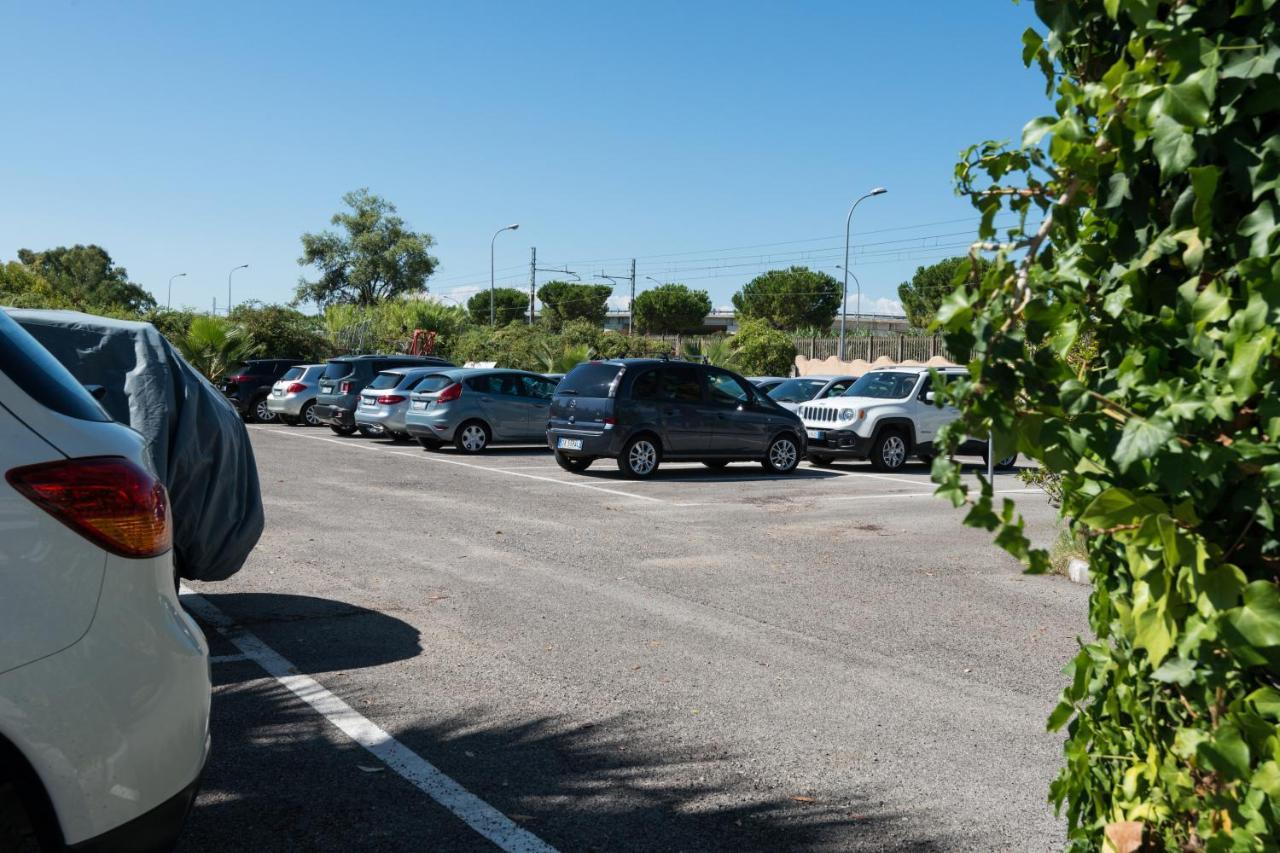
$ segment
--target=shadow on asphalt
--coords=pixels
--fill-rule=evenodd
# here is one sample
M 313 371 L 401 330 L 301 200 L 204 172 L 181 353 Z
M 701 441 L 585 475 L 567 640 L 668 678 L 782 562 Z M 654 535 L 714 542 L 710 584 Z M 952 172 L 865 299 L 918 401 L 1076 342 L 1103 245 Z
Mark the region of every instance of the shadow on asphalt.
M 879 812 L 867 800 L 803 801 L 777 790 L 763 793 L 746 780 L 726 786 L 705 782 L 732 772 L 722 764 L 730 758 L 719 745 L 666 737 L 637 718 L 616 717 L 583 726 L 540 716 L 513 723 L 487 723 L 492 713 L 479 709 L 432 725 L 398 725 L 392 733 L 404 744 L 492 806 L 561 851 L 669 851 L 942 850 L 948 845 L 910 834 L 900 816 Z M 202 787 L 178 849 L 182 851 L 491 851 L 495 848 L 459 820 L 344 736 L 250 663 L 234 663 L 216 668 L 212 732 L 214 746 Z M 414 716 L 391 696 L 345 696 L 353 706 L 376 721 Z

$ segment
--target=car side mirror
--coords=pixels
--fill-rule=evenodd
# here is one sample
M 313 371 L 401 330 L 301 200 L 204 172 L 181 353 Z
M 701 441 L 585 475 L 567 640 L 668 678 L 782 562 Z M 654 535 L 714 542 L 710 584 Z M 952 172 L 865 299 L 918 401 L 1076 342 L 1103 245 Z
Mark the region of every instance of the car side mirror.
M 934 403 L 936 399 L 936 394 L 932 390 L 925 393 L 924 398 L 926 402 L 930 403 Z

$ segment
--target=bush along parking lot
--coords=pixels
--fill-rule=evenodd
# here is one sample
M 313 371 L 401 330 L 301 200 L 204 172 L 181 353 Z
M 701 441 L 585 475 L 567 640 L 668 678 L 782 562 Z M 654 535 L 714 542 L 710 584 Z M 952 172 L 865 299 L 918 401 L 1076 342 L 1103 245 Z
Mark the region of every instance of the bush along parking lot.
M 965 432 L 995 431 L 998 447 L 1020 449 L 1056 475 L 1062 514 L 1082 532 L 1094 584 L 1089 620 L 1097 638 L 1080 649 L 1049 727 L 1067 727 L 1066 762 L 1050 792 L 1068 818 L 1071 849 L 1273 850 L 1280 831 L 1280 545 L 1275 524 L 1280 498 L 1280 190 L 1275 129 L 1280 22 L 1270 4 L 1096 2 L 1036 5 L 1050 33 L 1024 35 L 1024 60 L 1043 70 L 1056 112 L 1028 123 L 1020 148 L 988 142 L 970 149 L 957 169 L 959 187 L 984 214 L 981 245 L 991 264 L 949 296 L 938 313 L 952 351 L 971 364 L 973 378 L 954 383 L 952 398 L 965 414 L 942 441 L 953 446 Z M 1038 572 L 1047 568 L 1048 553 L 1031 547 L 1011 504 L 996 507 L 990 483 L 972 497 L 942 457 L 934 473 L 957 505 L 972 501 L 968 523 L 998 532 L 996 541 Z M 1029 223 L 1000 241 L 991 219 L 1005 207 Z

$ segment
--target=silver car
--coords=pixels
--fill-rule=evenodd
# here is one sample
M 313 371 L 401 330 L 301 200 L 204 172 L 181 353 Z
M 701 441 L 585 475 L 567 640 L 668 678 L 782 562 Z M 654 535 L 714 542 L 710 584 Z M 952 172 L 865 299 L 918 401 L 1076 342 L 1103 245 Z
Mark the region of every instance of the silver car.
M 778 384 L 767 392 L 770 398 L 784 408 L 794 412 L 798 410 L 801 403 L 841 395 L 858 377 L 843 375 L 817 375 L 792 378 Z
M 294 366 L 289 369 L 274 383 L 266 400 L 268 410 L 274 413 L 285 423 L 291 425 L 304 424 L 308 426 L 318 426 L 322 424 L 314 414 L 314 406 L 318 392 L 318 381 L 325 368 L 324 364 Z
M 405 419 L 410 403 L 410 392 L 425 378 L 441 372 L 440 366 L 426 367 L 406 367 L 392 368 L 378 373 L 366 387 L 360 391 L 354 415 L 356 427 L 364 436 L 383 436 L 398 440 L 409 440 Z
M 557 382 L 539 374 L 516 370 L 494 369 L 437 370 L 420 384 L 412 395 L 404 428 L 426 449 L 436 449 L 451 441 L 461 453 L 478 454 L 491 444 L 506 443 L 545 443 L 550 404 Z
M 787 381 L 787 377 L 765 376 L 753 376 L 751 377 L 746 377 L 753 386 L 762 393 L 767 394 L 775 387 Z

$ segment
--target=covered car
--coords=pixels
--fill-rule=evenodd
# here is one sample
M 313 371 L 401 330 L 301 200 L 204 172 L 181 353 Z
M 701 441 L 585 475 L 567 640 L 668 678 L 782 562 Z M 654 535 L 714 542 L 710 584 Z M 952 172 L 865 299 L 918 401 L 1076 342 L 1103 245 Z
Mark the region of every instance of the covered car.
M 99 401 L 113 419 L 134 429 L 146 439 L 153 468 L 168 490 L 172 507 L 174 560 L 177 573 L 184 578 L 206 581 L 224 580 L 240 568 L 263 532 L 264 517 L 257 470 L 248 434 L 239 414 L 223 394 L 187 363 L 163 335 L 150 324 L 66 311 L 10 309 L 9 314 L 86 386 L 100 386 Z

